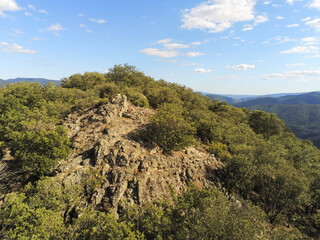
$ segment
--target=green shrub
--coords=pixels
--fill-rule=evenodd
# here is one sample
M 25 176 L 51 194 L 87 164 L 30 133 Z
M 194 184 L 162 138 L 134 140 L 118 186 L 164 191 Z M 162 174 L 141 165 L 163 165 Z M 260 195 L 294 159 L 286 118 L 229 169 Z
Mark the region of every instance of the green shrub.
M 10 140 L 10 145 L 14 156 L 19 162 L 22 168 L 32 174 L 40 176 L 48 173 L 52 167 L 54 167 L 58 161 L 63 158 L 67 157 L 70 151 L 70 143 L 69 139 L 67 135 L 67 131 L 63 127 L 59 126 L 52 130 L 29 130 L 18 132 L 11 132 L 8 136 Z
M 158 113 L 151 117 L 150 123 L 146 127 L 141 133 L 142 138 L 146 140 L 152 144 L 157 144 L 162 148 L 164 153 L 167 153 L 173 150 L 177 150 L 185 147 L 191 144 L 194 140 L 195 128 L 184 118 L 183 113 L 181 106 L 173 104 L 165 104 L 160 107 Z
M 127 96 L 128 100 L 136 106 L 141 107 L 147 108 L 149 107 L 149 103 L 147 98 L 141 93 L 136 89 L 133 89 L 127 88 L 124 93 Z

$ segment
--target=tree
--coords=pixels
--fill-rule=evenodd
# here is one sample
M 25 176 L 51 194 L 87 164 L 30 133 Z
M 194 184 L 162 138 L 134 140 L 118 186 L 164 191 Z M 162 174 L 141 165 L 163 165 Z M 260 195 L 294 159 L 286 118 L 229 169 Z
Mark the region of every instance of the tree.
M 71 76 L 68 78 L 64 78 L 61 82 L 61 86 L 64 88 L 76 88 L 84 91 L 93 89 L 96 85 L 100 85 L 106 82 L 106 78 L 105 75 L 97 72 L 86 72 L 84 75 L 80 74 L 75 74 Z
M 279 119 L 276 115 L 277 114 L 270 114 L 262 111 L 254 110 L 250 115 L 249 120 L 249 124 L 253 131 L 258 134 L 262 134 L 267 140 L 270 136 L 279 134 L 284 130 L 285 126 L 282 120 Z
M 146 127 L 140 134 L 144 140 L 146 140 L 152 144 L 156 144 L 160 146 L 166 154 L 172 150 L 180 149 L 189 145 L 193 141 L 195 132 L 195 128 L 184 118 L 183 114 L 183 110 L 181 106 L 173 104 L 163 104 L 160 108 L 158 112 L 151 118 L 150 122 Z
M 70 151 L 70 141 L 64 128 L 59 126 L 52 130 L 42 130 L 40 129 L 35 131 L 29 130 L 24 131 L 20 132 L 12 132 L 7 135 L 10 140 L 10 146 L 12 150 L 14 156 L 18 161 L 22 168 L 32 174 L 40 176 L 48 173 L 53 166 L 61 159 L 67 157 Z

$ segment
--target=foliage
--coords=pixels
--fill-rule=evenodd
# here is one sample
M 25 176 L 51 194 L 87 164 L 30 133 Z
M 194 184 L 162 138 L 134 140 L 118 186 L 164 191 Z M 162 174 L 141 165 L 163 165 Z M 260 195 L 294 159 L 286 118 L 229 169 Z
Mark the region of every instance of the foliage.
M 49 172 L 49 171 L 57 162 L 60 159 L 67 157 L 70 151 L 70 142 L 66 130 L 59 126 L 52 130 L 28 130 L 20 132 L 13 132 L 7 135 L 7 138 L 10 139 L 13 155 L 19 162 L 23 169 L 35 175 L 42 175 Z
M 141 93 L 135 89 L 133 88 L 129 88 L 125 89 L 124 93 L 127 97 L 129 101 L 135 105 L 135 106 L 148 108 L 149 106 L 149 102 L 147 98 Z
M 87 72 L 83 75 L 79 74 L 75 74 L 71 76 L 68 78 L 64 78 L 61 82 L 61 86 L 64 88 L 74 88 L 79 89 L 84 91 L 88 90 L 93 89 L 94 86 L 99 85 L 105 82 L 106 80 L 105 75 L 97 72 Z
M 253 131 L 258 134 L 262 134 L 267 140 L 270 136 L 275 135 L 279 135 L 284 129 L 284 123 L 274 114 L 270 114 L 260 111 L 254 110 L 250 115 L 249 120 L 249 124 Z
M 177 105 L 173 104 L 163 104 L 159 110 L 152 118 L 145 128 L 141 132 L 142 137 L 152 143 L 155 143 L 161 147 L 165 153 L 185 147 L 192 143 L 195 131 L 194 127 L 185 120 L 183 115 L 183 111 L 181 107 Z
M 67 114 L 76 110 L 80 111 L 93 106 L 98 103 L 106 103 L 116 94 L 126 94 L 131 102 L 137 106 L 154 108 L 158 111 L 140 133 L 141 139 L 152 145 L 159 145 L 165 153 L 183 148 L 193 143 L 200 143 L 224 163 L 225 167 L 221 172 L 221 179 L 224 189 L 233 196 L 237 196 L 238 201 L 229 201 L 219 190 L 204 190 L 192 189 L 183 195 L 152 203 L 144 207 L 128 208 L 127 212 L 117 221 L 111 213 L 102 213 L 88 207 L 82 210 L 77 219 L 69 214 L 71 210 L 80 205 L 80 200 L 92 195 L 101 182 L 101 176 L 98 171 L 93 170 L 85 174 L 80 186 L 61 185 L 46 178 L 27 185 L 22 193 L 12 193 L 7 195 L 0 212 L 0 232 L 8 239 L 29 239 L 32 235 L 36 239 L 99 239 L 103 238 L 116 239 L 143 239 L 143 235 L 148 239 L 296 239 L 320 238 L 320 226 L 320 151 L 309 141 L 302 141 L 289 131 L 280 119 L 274 114 L 237 108 L 218 101 L 213 101 L 188 88 L 161 80 L 155 81 L 132 66 L 126 64 L 113 66 L 107 74 L 95 73 L 76 74 L 62 81 L 62 86 L 44 85 L 33 83 L 19 83 L 0 88 L 0 150 L 11 149 L 18 169 L 24 169 L 37 176 L 48 174 L 58 160 L 67 156 L 70 150 L 70 144 L 66 132 L 60 124 Z M 52 227 L 47 223 L 52 221 Z
M 151 107 L 152 106 L 153 108 L 157 108 L 162 104 L 169 103 L 173 104 L 177 104 L 177 105 L 182 103 L 177 94 L 175 90 L 169 87 L 158 87 L 160 88 L 155 88 L 147 89 L 145 92 L 145 94 L 149 101 Z
M 101 174 L 99 170 L 93 169 L 89 169 L 84 175 L 81 180 L 82 185 L 85 191 L 85 195 L 91 197 L 93 193 L 96 189 L 99 185 L 100 186 L 103 180 L 103 176 Z
M 75 223 L 75 229 L 73 234 L 72 239 L 95 240 L 103 239 L 122 240 L 135 240 L 144 239 L 143 235 L 137 231 L 131 231 L 132 224 L 128 224 L 125 222 L 117 222 L 114 216 L 110 213 L 106 214 L 102 212 L 99 212 L 89 208 L 79 217 Z
M 129 222 L 133 222 L 137 230 L 145 234 L 147 239 L 235 239 L 247 240 L 256 239 L 271 239 L 276 233 L 278 236 L 285 235 L 287 239 L 297 239 L 300 235 L 299 231 L 291 232 L 286 229 L 275 229 L 266 221 L 267 217 L 259 208 L 252 205 L 248 202 L 230 202 L 222 193 L 215 189 L 201 190 L 191 187 L 187 192 L 179 196 L 175 196 L 171 199 L 164 199 L 151 203 L 144 207 L 131 207 L 121 216 L 121 220 Z

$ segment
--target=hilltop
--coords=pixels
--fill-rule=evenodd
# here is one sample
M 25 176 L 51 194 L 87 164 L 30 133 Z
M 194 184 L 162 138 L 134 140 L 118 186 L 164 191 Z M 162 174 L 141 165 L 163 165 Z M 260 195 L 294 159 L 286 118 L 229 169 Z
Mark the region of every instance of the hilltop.
M 0 194 L 0 237 L 7 239 L 37 238 L 42 239 L 246 239 L 317 239 L 320 235 L 318 226 L 319 210 L 320 151 L 310 142 L 298 139 L 275 114 L 238 108 L 202 95 L 186 87 L 162 81 L 157 81 L 128 65 L 117 65 L 106 74 L 96 73 L 75 74 L 62 80 L 61 86 L 43 86 L 38 83 L 16 83 L 0 89 Z

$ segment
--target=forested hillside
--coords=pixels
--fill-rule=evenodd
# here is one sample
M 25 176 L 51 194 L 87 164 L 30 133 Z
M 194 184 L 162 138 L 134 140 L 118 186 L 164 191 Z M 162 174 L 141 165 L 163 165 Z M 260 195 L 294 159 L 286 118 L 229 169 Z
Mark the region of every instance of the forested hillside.
M 0 79 L 0 87 L 3 86 L 7 85 L 6 84 L 6 82 L 4 80 Z
M 251 110 L 259 110 L 277 114 L 285 123 L 299 138 L 311 140 L 319 149 L 320 147 L 320 93 L 316 92 L 312 93 L 304 94 L 296 96 L 289 96 L 278 98 L 265 98 L 257 99 L 235 104 L 234 105 L 238 107 L 245 107 Z
M 5 80 L 0 79 L 0 86 L 5 86 L 12 83 L 25 82 L 35 82 L 39 83 L 43 85 L 50 83 L 59 85 L 60 83 L 60 81 L 55 80 L 51 80 L 43 78 L 17 78 L 13 79 L 9 79 Z
M 61 86 L 47 85 L 43 86 L 38 83 L 17 83 L 0 88 L 0 154 L 2 158 L 0 176 L 0 238 L 7 239 L 248 239 L 320 239 L 320 152 L 311 142 L 298 139 L 276 115 L 256 110 L 251 112 L 245 108 L 240 109 L 219 101 L 214 101 L 184 86 L 155 80 L 129 65 L 115 65 L 107 74 L 95 73 L 76 74 L 62 80 Z M 169 197 L 159 198 L 143 204 L 138 199 L 134 202 L 119 202 L 117 213 L 110 202 L 96 206 L 95 193 L 101 191 L 103 181 L 107 178 L 114 183 L 119 180 L 121 173 L 121 157 L 117 166 L 108 165 L 108 169 L 116 168 L 120 173 L 117 178 L 109 174 L 98 164 L 92 165 L 87 173 L 82 175 L 79 184 L 62 184 L 62 176 L 67 176 L 78 169 L 66 168 L 61 176 L 57 168 L 58 162 L 67 162 L 69 154 L 76 154 L 75 150 L 84 145 L 74 137 L 69 138 L 65 123 L 71 118 L 69 114 L 99 112 L 112 101 L 117 94 L 125 95 L 136 107 L 155 109 L 148 122 L 126 136 L 137 143 L 132 149 L 141 145 L 148 158 L 154 149 L 161 149 L 157 159 L 163 161 L 171 161 L 179 158 L 183 163 L 193 154 L 183 150 L 191 146 L 204 149 L 221 161 L 221 167 L 206 165 L 204 178 L 212 183 L 210 188 L 188 180 L 189 189 L 181 194 L 172 191 Z M 92 116 L 81 125 L 85 132 L 88 122 L 98 124 L 102 120 Z M 150 167 L 141 166 L 135 174 L 139 176 Z M 107 134 L 113 125 L 103 130 L 98 134 Z M 103 115 L 110 116 L 110 109 L 105 108 Z M 187 171 L 190 180 L 195 172 Z M 163 165 L 175 166 L 175 161 Z M 133 114 L 128 109 L 127 115 Z M 93 151 L 97 156 L 100 151 Z
M 258 98 L 238 103 L 235 103 L 234 106 L 239 107 L 246 107 L 250 108 L 258 105 L 267 104 L 320 104 L 320 93 L 318 92 L 310 92 L 312 93 L 308 93 L 299 95 L 292 95 L 275 98 L 273 97 L 268 97 Z

